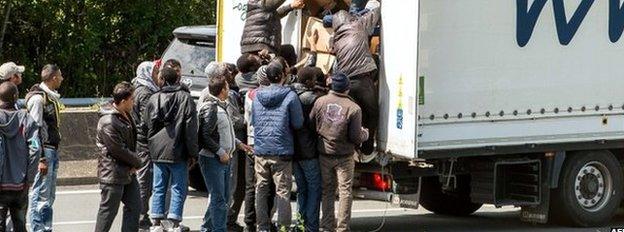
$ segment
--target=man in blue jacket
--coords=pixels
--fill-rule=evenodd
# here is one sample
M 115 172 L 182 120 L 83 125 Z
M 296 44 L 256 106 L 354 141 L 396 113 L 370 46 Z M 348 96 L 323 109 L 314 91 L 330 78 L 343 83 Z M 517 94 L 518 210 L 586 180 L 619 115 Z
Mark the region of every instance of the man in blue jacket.
M 294 143 L 293 130 L 301 129 L 304 121 L 302 107 L 297 95 L 291 88 L 283 86 L 287 69 L 278 60 L 274 60 L 269 63 L 266 71 L 270 86 L 259 89 L 253 102 L 251 123 L 254 127 L 255 160 L 256 180 L 256 199 L 258 231 L 269 231 L 271 220 L 268 213 L 268 204 L 270 192 L 270 181 L 275 182 L 277 199 L 276 203 L 278 214 L 278 223 L 282 232 L 289 227 L 291 222 L 291 215 L 290 194 L 292 182 L 292 159 L 294 152 Z

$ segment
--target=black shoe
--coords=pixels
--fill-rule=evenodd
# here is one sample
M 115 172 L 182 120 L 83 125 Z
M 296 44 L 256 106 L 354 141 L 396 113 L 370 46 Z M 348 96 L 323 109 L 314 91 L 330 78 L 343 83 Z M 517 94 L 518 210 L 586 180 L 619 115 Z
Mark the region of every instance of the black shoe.
M 228 224 L 227 227 L 227 231 L 232 232 L 242 232 L 246 229 L 237 223 L 231 223 L 233 224 Z
M 152 226 L 152 222 L 151 221 L 149 218 L 150 217 L 143 217 L 139 222 L 139 228 L 144 229 L 148 229 Z
M 256 230 L 255 226 L 248 226 L 244 228 L 243 232 L 256 232 Z

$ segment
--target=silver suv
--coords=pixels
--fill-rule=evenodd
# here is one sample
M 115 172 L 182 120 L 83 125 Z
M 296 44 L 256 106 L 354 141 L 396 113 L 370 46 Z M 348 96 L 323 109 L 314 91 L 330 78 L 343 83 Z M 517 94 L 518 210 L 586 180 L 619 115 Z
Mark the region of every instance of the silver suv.
M 215 60 L 216 51 L 215 47 L 216 43 L 216 25 L 201 25 L 199 26 L 185 26 L 177 28 L 173 32 L 175 37 L 162 56 L 163 62 L 170 59 L 175 59 L 181 62 L 182 70 L 182 82 L 191 87 L 191 93 L 193 97 L 198 98 L 201 90 L 207 86 L 207 78 L 203 70 L 210 62 Z

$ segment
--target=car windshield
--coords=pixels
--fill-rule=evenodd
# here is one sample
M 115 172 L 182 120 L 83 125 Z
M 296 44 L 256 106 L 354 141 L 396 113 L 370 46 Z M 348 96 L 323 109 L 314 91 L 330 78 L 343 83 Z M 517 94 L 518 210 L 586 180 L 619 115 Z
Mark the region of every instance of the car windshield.
M 205 76 L 203 69 L 211 62 L 215 60 L 215 52 L 214 43 L 202 41 L 183 41 L 176 38 L 171 44 L 163 56 L 163 61 L 174 59 L 180 61 L 182 68 L 182 76 Z

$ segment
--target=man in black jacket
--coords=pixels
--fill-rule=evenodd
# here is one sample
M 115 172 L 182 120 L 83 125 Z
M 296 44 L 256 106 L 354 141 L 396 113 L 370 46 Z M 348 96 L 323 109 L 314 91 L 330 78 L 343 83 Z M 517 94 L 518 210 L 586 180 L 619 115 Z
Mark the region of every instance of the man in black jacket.
M 138 182 L 135 173 L 141 166 L 141 162 L 136 152 L 136 127 L 131 115 L 133 104 L 133 95 L 134 89 L 130 83 L 124 82 L 116 85 L 113 91 L 113 101 L 112 105 L 103 106 L 100 113 L 102 115 L 98 123 L 96 142 L 101 151 L 98 157 L 98 174 L 101 192 L 101 200 L 95 228 L 96 232 L 108 232 L 118 211 L 120 202 L 124 202 L 124 212 L 121 231 L 127 232 L 138 231 L 138 226 L 141 204 Z
M 160 78 L 164 85 L 160 91 L 151 96 L 142 120 L 146 123 L 148 139 L 148 146 L 154 167 L 154 180 L 151 215 L 153 226 L 149 230 L 154 231 L 164 231 L 161 220 L 168 219 L 173 222 L 173 231 L 181 231 L 180 224 L 182 217 L 184 203 L 187 194 L 188 164 L 193 164 L 198 154 L 197 134 L 198 130 L 198 122 L 195 104 L 188 90 L 180 85 L 180 76 L 173 68 L 165 67 L 160 73 Z M 165 197 L 169 184 L 171 188 L 171 198 L 168 215 L 165 215 Z
M 318 155 L 316 151 L 316 141 L 317 137 L 316 130 L 308 117 L 316 101 L 320 96 L 313 90 L 318 76 L 324 76 L 322 69 L 315 67 L 304 67 L 298 71 L 296 83 L 293 86 L 301 102 L 304 115 L 304 126 L 295 133 L 295 152 L 293 166 L 293 170 L 297 186 L 298 222 L 299 226 L 303 225 L 302 231 L 319 231 L 319 214 L 321 198 L 321 176 Z
M 246 18 L 241 41 L 241 53 L 257 53 L 262 50 L 266 50 L 270 53 L 277 54 L 282 41 L 281 36 L 282 28 L 280 20 L 282 18 L 294 9 L 302 9 L 305 5 L 303 0 L 295 0 L 289 5 L 281 6 L 286 0 L 249 0 L 247 4 Z

